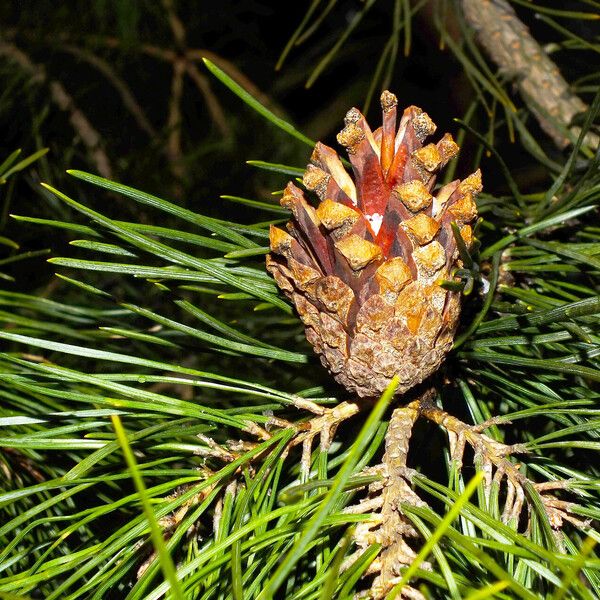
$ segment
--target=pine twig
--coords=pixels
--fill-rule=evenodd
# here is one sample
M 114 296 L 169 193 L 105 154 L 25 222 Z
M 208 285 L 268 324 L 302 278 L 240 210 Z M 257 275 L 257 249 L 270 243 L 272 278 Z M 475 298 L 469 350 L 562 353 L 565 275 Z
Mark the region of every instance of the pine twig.
M 188 48 L 185 44 L 185 35 L 182 36 L 181 28 L 183 24 L 177 15 L 173 15 L 169 12 L 168 18 L 169 24 L 179 50 L 177 51 L 147 43 L 140 44 L 139 49 L 141 53 L 174 66 L 177 61 L 184 61 L 186 73 L 192 80 L 205 99 L 210 115 L 223 136 L 228 137 L 231 133 L 225 114 L 216 96 L 211 89 L 209 80 L 200 71 L 196 65 L 206 58 L 217 65 L 250 93 L 254 97 L 278 115 L 283 115 L 284 111 L 274 101 L 270 96 L 263 91 L 232 62 L 213 51 L 203 48 Z M 74 45 L 72 37 L 63 32 L 57 36 L 53 35 L 49 42 L 54 43 L 57 39 L 63 42 L 62 49 L 87 61 L 103 73 L 119 92 L 126 107 L 132 112 L 134 108 L 130 98 L 126 99 L 124 90 L 108 72 L 105 66 L 111 67 L 97 56 Z M 120 49 L 124 43 L 119 38 L 107 36 L 86 36 L 86 42 L 112 49 Z M 9 28 L 3 31 L 5 38 L 11 40 L 18 34 L 30 38 L 35 38 L 39 43 L 39 37 L 37 33 Z M 172 10 L 172 2 L 165 0 L 163 6 L 167 11 Z M 148 130 L 141 122 L 138 114 L 133 115 L 143 129 Z
M 553 530 L 560 530 L 565 520 L 581 528 L 589 527 L 589 522 L 577 518 L 572 513 L 575 503 L 562 501 L 545 493 L 553 490 L 568 489 L 570 481 L 563 480 L 541 483 L 535 483 L 520 472 L 519 465 L 513 463 L 506 457 L 516 454 L 522 454 L 527 452 L 526 446 L 522 444 L 507 445 L 499 442 L 482 433 L 486 429 L 498 420 L 492 419 L 476 426 L 468 425 L 441 409 L 428 402 L 423 402 L 419 407 L 419 414 L 442 427 L 448 433 L 451 459 L 459 471 L 461 469 L 464 451 L 467 444 L 475 451 L 475 462 L 481 462 L 481 467 L 485 473 L 484 488 L 488 503 L 494 486 L 500 486 L 502 479 L 506 481 L 507 490 L 502 517 L 502 521 L 506 523 L 512 522 L 518 524 L 524 507 L 528 510 L 527 528 L 530 527 L 532 500 L 528 495 L 537 494 Z
M 564 132 L 571 131 L 575 137 L 580 133 L 581 129 L 570 124 L 577 113 L 585 112 L 587 105 L 574 93 L 554 63 L 530 33 L 527 27 L 520 21 L 512 7 L 504 0 L 462 0 L 462 9 L 467 22 L 477 33 L 478 41 L 505 75 L 513 80 L 519 92 L 538 121 L 541 127 L 561 149 L 573 142 Z M 599 137 L 589 132 L 584 140 L 592 147 L 598 147 Z
M 90 154 L 98 172 L 105 178 L 112 178 L 112 170 L 108 156 L 102 146 L 102 138 L 83 112 L 76 104 L 73 98 L 59 81 L 49 78 L 43 66 L 35 64 L 23 51 L 13 44 L 0 40 L 0 55 L 7 57 L 19 66 L 23 71 L 29 75 L 32 83 L 47 84 L 50 91 L 50 98 L 60 109 L 68 113 L 70 122 Z
M 167 125 L 168 132 L 167 147 L 167 156 L 172 174 L 178 182 L 184 178 L 186 169 L 183 160 L 183 155 L 181 139 L 181 133 L 182 121 L 181 108 L 183 97 L 184 79 L 186 71 L 186 60 L 177 55 L 173 63 L 173 72 L 171 86 L 171 96 L 169 102 Z M 175 11 L 172 0 L 163 0 L 162 4 L 167 14 L 169 25 L 177 46 L 181 51 L 186 47 L 186 31 L 184 26 Z M 174 191 L 176 196 L 180 196 L 183 191 L 179 183 L 177 183 Z
M 118 75 L 113 67 L 105 60 L 88 51 L 71 44 L 66 44 L 61 48 L 79 59 L 86 62 L 98 70 L 113 86 L 119 94 L 124 106 L 128 109 L 140 128 L 144 131 L 152 138 L 156 137 L 156 132 L 145 113 L 144 109 L 136 99 L 126 82 Z
M 385 442 L 385 452 L 383 460 L 387 477 L 387 482 L 383 492 L 381 535 L 383 549 L 379 559 L 380 573 L 373 583 L 372 590 L 375 598 L 383 597 L 397 584 L 401 568 L 412 562 L 417 555 L 406 541 L 407 536 L 414 538 L 417 534 L 410 522 L 401 511 L 400 505 L 405 502 L 412 505 L 423 506 L 424 502 L 413 492 L 407 480 L 407 469 L 406 464 L 412 429 L 419 415 L 418 409 L 419 399 L 409 405 L 394 409 Z M 403 594 L 415 597 L 416 590 L 403 590 Z
M 190 78 L 204 97 L 205 102 L 213 120 L 224 137 L 231 137 L 231 131 L 226 117 L 220 104 L 212 91 L 208 78 L 203 75 L 194 63 L 189 60 L 186 64 L 186 72 Z
M 186 31 L 183 23 L 176 12 L 173 4 L 173 0 L 162 0 L 162 4 L 167 14 L 169 25 L 176 43 L 179 48 L 184 48 L 186 40 Z
M 343 570 L 347 568 L 374 543 L 381 544 L 382 549 L 376 560 L 371 563 L 367 574 L 376 575 L 372 583 L 369 598 L 383 598 L 401 579 L 401 569 L 415 560 L 416 553 L 407 542 L 407 538 L 418 538 L 418 534 L 400 508 L 402 503 L 420 506 L 426 505 L 410 487 L 407 465 L 407 456 L 413 427 L 420 415 L 420 405 L 422 401 L 426 402 L 436 392 L 434 387 L 427 389 L 414 401 L 393 410 L 385 441 L 385 452 L 382 463 L 368 470 L 369 472 L 379 474 L 382 478 L 369 485 L 368 496 L 358 504 L 345 510 L 350 513 L 361 513 L 376 511 L 374 518 L 357 526 L 354 538 L 358 549 L 343 565 Z M 402 597 L 421 599 L 424 598 L 416 589 L 406 586 L 402 591 Z
M 166 149 L 171 171 L 176 180 L 179 181 L 185 177 L 185 168 L 181 143 L 181 105 L 183 94 L 185 67 L 184 60 L 176 60 L 173 65 L 173 72 L 171 84 L 171 94 L 169 102 L 169 106 L 167 122 L 168 136 Z M 178 196 L 183 192 L 178 185 L 174 193 Z

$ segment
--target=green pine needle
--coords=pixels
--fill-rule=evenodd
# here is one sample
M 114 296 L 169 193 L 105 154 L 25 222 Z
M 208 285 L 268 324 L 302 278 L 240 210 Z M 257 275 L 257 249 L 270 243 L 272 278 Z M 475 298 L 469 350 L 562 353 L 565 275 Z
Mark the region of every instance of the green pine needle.
M 164 538 L 147 494 L 143 479 L 137 464 L 126 433 L 119 415 L 110 415 L 115 432 L 137 491 L 148 522 L 153 543 L 164 574 L 170 586 L 170 595 L 177 600 L 183 600 L 184 596 L 178 580 L 175 567 L 170 554 L 167 549 Z

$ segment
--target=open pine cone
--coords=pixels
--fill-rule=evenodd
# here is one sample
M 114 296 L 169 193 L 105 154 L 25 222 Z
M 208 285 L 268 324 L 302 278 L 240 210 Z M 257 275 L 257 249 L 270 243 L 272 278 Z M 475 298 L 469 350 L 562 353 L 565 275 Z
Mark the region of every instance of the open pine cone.
M 448 133 L 436 144 L 422 144 L 437 129 L 428 115 L 414 105 L 406 108 L 396 130 L 397 98 L 387 90 L 382 94 L 383 126 L 372 132 L 363 115 L 355 107 L 349 110 L 337 142 L 346 147 L 354 173 L 354 182 L 334 150 L 318 142 L 303 178 L 304 186 L 318 195 L 320 201 L 316 209 L 308 203 L 301 189 L 290 181 L 280 202 L 294 213 L 286 231 L 272 226 L 267 267 L 280 287 L 293 302 L 306 327 L 306 335 L 324 365 L 341 385 L 361 397 L 378 397 L 396 374 L 400 379 L 396 394 L 403 394 L 437 370 L 452 345 L 460 310 L 460 294 L 440 287 L 442 280 L 451 280 L 454 268 L 461 265 L 451 225 L 455 221 L 468 248 L 472 242 L 471 223 L 477 214 L 474 196 L 481 191 L 480 171 L 434 190 L 437 173 L 460 150 Z

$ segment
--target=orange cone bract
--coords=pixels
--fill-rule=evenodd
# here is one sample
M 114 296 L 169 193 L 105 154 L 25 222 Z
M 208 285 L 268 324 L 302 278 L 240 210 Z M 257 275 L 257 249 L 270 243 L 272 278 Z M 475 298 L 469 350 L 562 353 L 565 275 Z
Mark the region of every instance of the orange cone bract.
M 356 107 L 347 112 L 344 129 L 337 135 L 338 142 L 347 149 L 354 176 L 350 176 L 334 150 L 318 142 L 302 180 L 306 189 L 316 193 L 320 203 L 313 208 L 300 188 L 290 181 L 280 202 L 293 213 L 286 231 L 273 226 L 270 233 L 271 254 L 267 256 L 267 267 L 281 289 L 292 300 L 306 328 L 306 335 L 322 362 L 338 382 L 361 397 L 380 396 L 395 375 L 401 380 L 396 392 L 401 395 L 436 371 L 451 348 L 460 312 L 460 293 L 442 288 L 440 282 L 451 279 L 454 268 L 461 265 L 451 224 L 456 223 L 467 246 L 472 243 L 471 223 L 477 215 L 474 197 L 481 189 L 480 171 L 436 189 L 436 174 L 459 150 L 449 133 L 436 143 L 424 144 L 425 139 L 436 131 L 428 115 L 415 106 L 407 107 L 397 125 L 397 98 L 387 91 L 382 94 L 383 126 L 373 132 Z

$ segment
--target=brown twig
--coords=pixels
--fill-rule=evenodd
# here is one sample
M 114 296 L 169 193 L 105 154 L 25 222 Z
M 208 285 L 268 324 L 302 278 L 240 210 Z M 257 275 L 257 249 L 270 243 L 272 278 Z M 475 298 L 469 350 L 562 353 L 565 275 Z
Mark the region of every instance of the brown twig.
M 170 538 L 174 532 L 186 516 L 191 508 L 193 508 L 202 502 L 212 493 L 217 484 L 211 484 L 190 498 L 181 505 L 173 512 L 160 519 L 158 523 L 166 539 Z M 136 574 L 138 579 L 140 579 L 156 559 L 158 554 L 154 548 L 138 568 Z M 172 494 L 165 499 L 169 500 L 174 500 L 195 487 L 197 483 L 189 483 L 180 487 Z M 215 474 L 206 469 L 204 469 L 207 478 Z M 136 549 L 140 549 L 144 542 L 143 537 L 138 543 Z M 215 511 L 215 516 L 217 513 L 218 502 Z
M 251 93 L 262 99 L 269 99 L 261 91 L 230 62 L 209 51 L 193 49 L 184 50 L 182 56 L 171 50 L 148 44 L 141 44 L 140 49 L 143 53 L 173 65 L 179 61 L 184 61 L 186 71 L 206 101 L 209 112 L 222 134 L 226 137 L 230 135 L 230 129 L 223 111 L 216 97 L 213 93 L 207 78 L 202 75 L 194 63 L 204 57 L 209 58 L 227 72 Z M 121 45 L 120 39 L 107 37 L 103 39 L 108 47 L 116 48 Z
M 22 453 L 19 449 L 7 447 L 0 448 L 0 471 L 2 471 L 6 479 L 10 481 L 14 475 L 8 464 L 3 459 L 3 453 L 7 457 L 12 457 L 12 459 L 18 467 L 20 472 L 27 472 L 31 478 L 38 482 L 44 482 L 47 478 L 31 458 Z
M 187 61 L 186 66 L 186 72 L 195 84 L 198 89 L 203 96 L 209 111 L 213 120 L 224 137 L 231 137 L 231 131 L 226 117 L 216 97 L 212 91 L 208 78 L 203 75 L 193 63 Z
M 108 62 L 92 53 L 71 44 L 66 44 L 62 46 L 63 50 L 88 63 L 101 73 L 113 86 L 119 94 L 124 105 L 131 113 L 140 128 L 153 138 L 156 136 L 156 132 L 147 117 L 143 108 L 138 102 L 125 81 L 119 76 Z
M 371 585 L 369 597 L 377 599 L 382 598 L 400 581 L 402 568 L 411 563 L 417 555 L 406 540 L 419 537 L 411 523 L 401 510 L 401 503 L 417 506 L 426 505 L 412 490 L 409 483 L 409 472 L 407 468 L 407 456 L 413 427 L 420 414 L 420 403 L 428 400 L 435 392 L 435 388 L 427 388 L 419 394 L 416 400 L 393 411 L 385 441 L 385 452 L 382 463 L 366 472 L 381 475 L 380 479 L 369 485 L 368 496 L 358 504 L 345 510 L 350 513 L 362 513 L 376 511 L 373 519 L 357 525 L 354 538 L 358 549 L 342 567 L 347 568 L 368 548 L 377 542 L 383 549 L 367 570 L 368 575 L 376 575 Z M 408 585 L 401 592 L 402 597 L 423 599 L 421 593 Z
M 298 445 L 302 445 L 302 450 L 300 470 L 303 477 L 307 477 L 310 471 L 312 452 L 312 445 L 316 437 L 319 436 L 320 442 L 320 448 L 322 452 L 327 452 L 337 429 L 339 425 L 359 412 L 360 408 L 356 403 L 343 402 L 332 408 L 326 408 L 309 400 L 298 397 L 291 401 L 295 407 L 301 410 L 306 410 L 316 415 L 310 420 L 298 423 L 294 423 L 275 417 L 270 418 L 268 425 L 270 427 L 286 428 L 295 430 L 295 434 L 288 444 L 288 450 Z
M 257 100 L 269 108 L 276 114 L 282 115 L 282 111 L 276 106 L 271 98 L 265 93 L 250 79 L 230 61 L 218 54 L 206 49 L 202 48 L 200 49 L 189 49 L 186 53 L 187 58 L 194 61 L 200 61 L 205 58 L 211 61 L 225 72 Z
M 172 0 L 162 0 L 162 4 L 167 14 L 169 25 L 177 46 L 182 49 L 185 47 L 186 31 L 183 23 L 176 13 Z
M 419 399 L 405 407 L 394 409 L 386 437 L 383 463 L 386 467 L 387 483 L 383 491 L 381 538 L 383 549 L 379 557 L 380 567 L 379 575 L 372 584 L 374 598 L 383 597 L 398 583 L 402 568 L 414 560 L 416 553 L 405 540 L 410 537 L 417 537 L 417 533 L 399 507 L 402 503 L 423 506 L 424 502 L 413 492 L 407 480 L 406 460 L 413 426 L 419 415 L 418 409 Z
M 207 58 L 219 67 L 250 93 L 254 97 L 279 116 L 283 114 L 281 108 L 231 61 L 217 53 L 205 48 L 189 48 L 181 51 L 187 60 L 194 62 L 201 62 L 203 58 Z M 151 44 L 145 43 L 139 45 L 139 50 L 143 53 L 166 62 L 173 63 L 178 57 L 177 52 Z M 124 42 L 117 37 L 93 35 L 86 35 L 84 40 L 79 38 L 78 41 L 102 46 L 113 49 L 120 48 Z M 21 28 L 8 28 L 3 31 L 3 36 L 7 39 L 13 40 L 17 34 L 40 42 L 38 31 L 28 31 Z M 54 43 L 58 40 L 66 44 L 72 43 L 74 36 L 65 32 L 60 33 L 47 38 L 49 42 Z
M 571 125 L 574 116 L 585 111 L 587 106 L 571 89 L 557 67 L 519 19 L 515 12 L 506 0 L 462 0 L 463 13 L 468 23 L 477 33 L 478 41 L 503 73 L 513 80 L 519 92 L 544 131 L 550 136 L 558 147 L 563 148 L 570 144 L 579 134 L 581 129 Z M 592 147 L 598 147 L 599 137 L 589 132 L 584 141 Z
M 213 51 L 203 48 L 194 48 L 190 49 L 186 49 L 183 54 L 186 59 L 193 62 L 201 62 L 204 58 L 208 59 L 219 67 L 250 93 L 254 97 L 262 103 L 277 112 L 277 108 L 269 96 L 263 92 L 260 88 L 230 61 Z M 148 55 L 166 62 L 172 63 L 178 58 L 178 54 L 172 50 L 151 44 L 144 43 L 139 46 L 141 52 Z M 92 41 L 110 48 L 120 48 L 123 42 L 117 38 L 108 36 L 97 36 L 89 39 Z
M 185 71 L 204 98 L 211 118 L 223 136 L 227 138 L 231 136 L 231 130 L 224 112 L 216 96 L 211 88 L 209 79 L 199 70 L 196 64 L 204 58 L 211 60 L 262 103 L 277 114 L 283 114 L 281 109 L 233 63 L 214 52 L 203 48 L 186 48 L 185 26 L 174 10 L 172 0 L 163 0 L 163 5 L 166 10 L 169 24 L 178 49 L 177 51 L 145 43 L 138 46 L 142 53 L 172 65 L 175 70 L 176 63 L 184 63 Z M 104 75 L 118 91 L 126 108 L 130 111 L 141 128 L 154 137 L 155 131 L 127 86 L 110 67 L 109 63 L 89 52 L 71 43 L 71 38 L 63 33 L 52 41 L 60 40 L 63 44 L 62 49 L 90 63 Z M 123 45 L 120 39 L 108 36 L 87 36 L 86 41 L 113 49 L 119 48 Z M 17 29 L 8 29 L 3 32 L 7 38 L 12 39 L 17 33 Z M 28 32 L 19 31 L 20 35 Z
M 569 488 L 570 481 L 556 481 L 541 483 L 534 483 L 519 470 L 519 465 L 508 460 L 508 456 L 527 452 L 526 446 L 522 444 L 507 445 L 497 441 L 481 432 L 491 423 L 485 422 L 478 426 L 470 426 L 432 404 L 423 403 L 419 408 L 420 415 L 444 428 L 449 436 L 451 458 L 459 471 L 462 466 L 465 445 L 468 444 L 475 451 L 475 462 L 484 471 L 484 488 L 486 499 L 490 501 L 493 485 L 499 486 L 504 479 L 507 487 L 502 516 L 502 520 L 507 523 L 512 522 L 518 526 L 523 509 L 531 510 L 531 493 L 537 494 L 552 527 L 557 530 L 563 526 L 563 522 L 567 521 L 581 528 L 588 526 L 589 522 L 576 518 L 571 513 L 577 504 L 561 501 L 546 493 L 549 491 Z M 531 525 L 528 517 L 527 528 Z
M 184 179 L 185 173 L 185 168 L 181 143 L 181 104 L 183 95 L 183 91 L 185 68 L 185 64 L 183 60 L 176 60 L 173 66 L 173 74 L 171 84 L 171 93 L 169 104 L 167 123 L 168 136 L 166 149 L 171 171 L 174 177 L 178 180 Z M 177 189 L 177 195 L 181 194 L 183 190 Z
M 104 177 L 112 178 L 112 169 L 107 155 L 102 146 L 101 136 L 82 111 L 78 107 L 71 96 L 60 82 L 49 78 L 43 66 L 35 64 L 23 51 L 13 44 L 0 40 L 0 55 L 4 56 L 16 63 L 24 72 L 28 74 L 32 83 L 47 84 L 50 91 L 51 100 L 62 110 L 68 113 L 70 122 L 89 152 L 98 172 Z
M 183 97 L 184 77 L 186 72 L 187 60 L 177 54 L 173 61 L 173 72 L 167 122 L 168 137 L 166 149 L 171 171 L 177 182 L 185 177 L 185 167 L 181 142 L 181 135 L 182 119 L 181 108 Z M 185 50 L 186 40 L 186 29 L 176 13 L 172 0 L 162 0 L 162 5 L 166 12 L 169 24 L 177 47 L 181 50 Z M 176 196 L 180 196 L 184 192 L 178 183 L 174 191 Z

